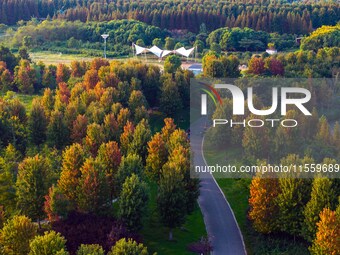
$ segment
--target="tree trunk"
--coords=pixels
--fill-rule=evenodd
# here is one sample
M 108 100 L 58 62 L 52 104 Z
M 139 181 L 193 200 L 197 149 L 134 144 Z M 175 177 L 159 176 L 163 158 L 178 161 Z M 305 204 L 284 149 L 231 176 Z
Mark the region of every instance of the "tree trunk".
M 38 223 L 39 231 L 41 229 L 41 225 L 40 218 L 38 218 Z
M 169 241 L 172 241 L 173 239 L 173 233 L 171 228 L 169 231 Z

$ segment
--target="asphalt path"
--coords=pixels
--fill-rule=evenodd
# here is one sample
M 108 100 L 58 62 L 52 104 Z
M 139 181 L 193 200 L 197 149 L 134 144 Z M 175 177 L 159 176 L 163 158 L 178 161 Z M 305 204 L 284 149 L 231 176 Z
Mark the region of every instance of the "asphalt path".
M 204 217 L 204 220 L 209 238 L 213 247 L 212 255 L 246 255 L 245 247 L 242 235 L 232 210 L 222 191 L 211 174 L 207 173 L 200 173 L 199 175 L 200 181 L 200 195 L 198 201 Z M 207 165 L 203 154 L 202 147 L 204 139 L 204 131 L 206 120 L 207 119 L 203 118 L 191 125 L 190 132 L 191 145 L 194 155 L 194 166 L 202 166 Z

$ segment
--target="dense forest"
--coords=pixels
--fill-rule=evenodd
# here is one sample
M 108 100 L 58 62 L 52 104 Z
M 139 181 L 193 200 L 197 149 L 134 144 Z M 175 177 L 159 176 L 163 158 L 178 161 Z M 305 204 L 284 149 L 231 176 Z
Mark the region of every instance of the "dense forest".
M 193 178 L 189 120 L 191 78 L 217 79 L 232 78 L 244 93 L 250 85 L 254 88 L 254 108 L 267 109 L 271 104 L 271 86 L 282 87 L 290 80 L 303 78 L 298 85 L 311 91 L 311 98 L 306 106 L 313 113 L 309 118 L 290 106 L 285 117 L 298 120 L 299 125 L 293 129 L 282 126 L 253 128 L 240 126 L 205 129 L 206 146 L 216 151 L 214 157 L 230 164 L 252 166 L 317 164 L 328 167 L 340 161 L 340 138 L 340 6 L 338 1 L 250 0 L 213 1 L 197 0 L 167 0 L 163 1 L 133 0 L 0 0 L 0 255 L 102 255 L 171 254 L 208 253 L 212 247 L 205 231 L 203 217 L 197 205 L 200 184 L 198 179 Z M 232 207 L 245 240 L 248 254 L 289 254 L 338 255 L 340 250 L 340 183 L 333 173 L 327 176 L 315 175 L 311 178 L 279 178 L 275 175 L 255 175 L 218 181 L 228 200 L 236 200 Z M 131 57 L 133 43 L 148 48 L 154 45 L 170 51 L 183 47 L 197 49 L 192 59 L 196 65 L 202 64 L 202 72 L 196 75 L 183 67 L 192 63 L 173 54 L 162 59 Z M 233 102 L 228 94 L 222 94 L 222 103 L 209 113 L 211 118 L 241 120 L 232 114 Z M 59 55 L 45 63 L 34 58 L 36 53 Z M 108 34 L 106 49 L 107 59 L 103 59 L 103 34 Z M 247 111 L 243 119 L 263 118 Z M 257 82 L 270 79 L 271 83 L 262 86 Z M 281 119 L 281 114 L 271 114 L 270 118 Z M 64 55 L 71 61 L 64 63 L 62 59 Z M 209 160 L 209 152 L 204 155 Z
M 335 2 L 323 3 L 290 3 L 282 4 L 281 1 L 233 1 L 229 2 L 207 1 L 163 1 L 159 2 L 149 1 L 95 1 L 73 0 L 41 0 L 37 1 L 31 0 L 6 0 L 0 2 L 0 23 L 11 25 L 15 25 L 19 20 L 29 20 L 33 17 L 44 19 L 47 18 L 60 18 L 72 21 L 79 20 L 83 22 L 90 21 L 106 21 L 120 19 L 135 19 L 167 30 L 185 29 L 195 33 L 199 32 L 199 26 L 203 23 L 207 24 L 207 28 L 211 31 L 223 26 L 232 27 L 246 27 L 269 32 L 304 34 L 311 32 L 313 28 L 317 28 L 323 25 L 335 25 L 340 13 L 340 8 Z

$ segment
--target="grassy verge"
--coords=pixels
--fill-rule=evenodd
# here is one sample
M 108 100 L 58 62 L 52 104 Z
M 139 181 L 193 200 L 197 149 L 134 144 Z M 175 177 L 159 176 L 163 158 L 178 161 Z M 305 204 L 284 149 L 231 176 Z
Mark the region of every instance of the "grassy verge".
M 194 254 L 187 250 L 187 245 L 194 242 L 198 241 L 202 236 L 207 236 L 206 232 L 202 214 L 199 207 L 197 206 L 193 213 L 188 216 L 185 224 L 182 229 L 174 229 L 174 241 L 168 241 L 168 229 L 162 226 L 161 222 L 159 220 L 156 204 L 157 192 L 157 186 L 153 183 L 149 185 L 150 189 L 150 196 L 148 207 L 148 216 L 144 220 L 144 227 L 141 233 L 148 248 L 152 252 L 157 252 L 158 255 L 187 255 Z
M 39 97 L 41 96 L 39 95 L 29 95 L 23 94 L 12 92 L 10 92 L 11 97 L 16 98 L 18 98 L 21 103 L 25 106 L 26 110 L 26 112 L 29 112 L 32 106 L 32 102 L 34 98 Z M 2 97 L 6 95 L 6 93 L 0 93 L 0 97 Z
M 248 255 L 263 255 L 267 254 L 276 255 L 302 255 L 309 254 L 308 245 L 303 239 L 297 239 L 285 234 L 275 234 L 265 235 L 257 233 L 252 227 L 247 217 L 249 205 L 248 204 L 250 179 L 217 178 L 216 180 L 227 199 L 234 213 L 239 226 L 243 235 Z M 228 148 L 217 153 L 204 153 L 208 164 L 213 164 L 217 162 L 222 162 L 223 159 L 228 159 L 228 164 L 237 165 L 242 159 L 242 148 Z

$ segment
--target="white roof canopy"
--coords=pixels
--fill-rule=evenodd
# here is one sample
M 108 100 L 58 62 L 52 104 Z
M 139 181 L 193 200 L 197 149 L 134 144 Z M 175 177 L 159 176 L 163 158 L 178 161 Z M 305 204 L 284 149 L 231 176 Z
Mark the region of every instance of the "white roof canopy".
M 155 45 L 148 49 L 149 48 L 142 47 L 135 44 L 132 45 L 135 47 L 136 55 L 143 53 L 151 52 L 152 53 L 158 57 L 161 58 L 166 56 L 172 53 L 175 54 L 177 54 L 185 57 L 189 57 L 193 52 L 195 48 L 195 47 L 188 49 L 184 49 L 186 48 L 182 47 L 176 50 L 163 50 L 156 46 Z

